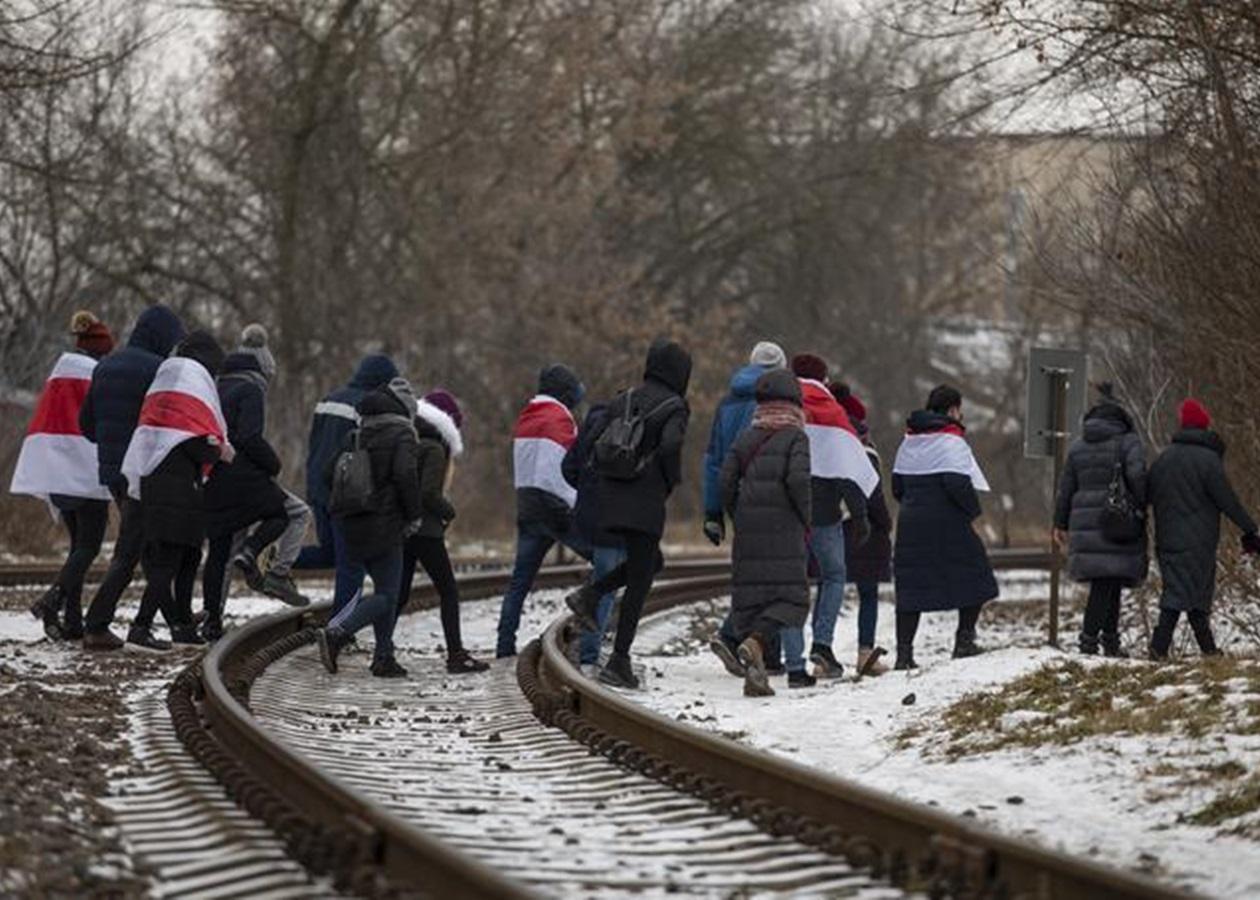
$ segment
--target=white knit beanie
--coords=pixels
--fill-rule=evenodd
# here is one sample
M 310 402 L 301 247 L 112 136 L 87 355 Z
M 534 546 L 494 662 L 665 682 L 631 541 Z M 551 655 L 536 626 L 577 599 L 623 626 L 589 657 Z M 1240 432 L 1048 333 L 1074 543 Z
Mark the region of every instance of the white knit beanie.
M 750 364 L 770 368 L 786 368 L 787 360 L 785 352 L 778 344 L 768 341 L 763 341 L 756 344 L 750 356 Z

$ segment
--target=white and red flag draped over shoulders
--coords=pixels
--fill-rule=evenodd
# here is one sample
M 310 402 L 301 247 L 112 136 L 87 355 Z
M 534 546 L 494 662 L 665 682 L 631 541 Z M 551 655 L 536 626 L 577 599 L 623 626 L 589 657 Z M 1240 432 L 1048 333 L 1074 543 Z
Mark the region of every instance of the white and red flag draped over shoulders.
M 811 457 L 811 476 L 828 479 L 848 479 L 856 483 L 865 496 L 870 496 L 878 485 L 879 476 L 845 410 L 822 382 L 811 379 L 799 379 L 806 421 L 805 430 L 808 437 Z
M 110 493 L 99 481 L 97 447 L 83 436 L 79 426 L 79 413 L 88 392 L 96 360 L 85 354 L 66 352 L 59 357 L 45 383 L 22 445 L 10 487 L 11 493 L 35 496 L 48 501 L 50 494 L 109 501 Z
M 150 474 L 161 464 L 175 447 L 187 440 L 199 437 L 213 438 L 220 446 L 227 446 L 226 427 L 214 379 L 203 365 L 191 359 L 173 356 L 161 364 L 143 401 L 137 427 L 128 446 L 122 465 L 122 472 L 128 479 L 130 496 L 140 498 L 141 479 Z
M 519 415 L 514 429 L 513 450 L 515 487 L 541 489 L 562 499 L 572 508 L 576 502 L 576 490 L 564 479 L 561 468 L 564 457 L 577 438 L 577 427 L 571 411 L 557 399 L 546 395 L 538 395 L 531 399 Z
M 965 430 L 960 426 L 950 424 L 939 430 L 927 432 L 907 432 L 895 458 L 893 473 L 910 476 L 949 473 L 960 474 L 968 477 L 977 491 L 989 491 L 990 487 L 965 437 Z

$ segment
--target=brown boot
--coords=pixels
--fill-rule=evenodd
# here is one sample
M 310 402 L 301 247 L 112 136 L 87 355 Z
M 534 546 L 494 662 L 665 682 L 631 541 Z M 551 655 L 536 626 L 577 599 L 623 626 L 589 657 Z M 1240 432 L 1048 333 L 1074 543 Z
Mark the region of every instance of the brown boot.
M 764 661 L 764 654 L 762 642 L 757 635 L 751 635 L 740 644 L 737 651 L 737 658 L 745 669 L 744 695 L 752 697 L 774 696 L 775 692 L 769 683 Z
M 883 648 L 875 648 L 863 647 L 858 649 L 857 664 L 857 673 L 859 678 L 869 676 L 875 677 L 887 673 L 889 670 L 887 665 L 879 660 L 884 654 Z

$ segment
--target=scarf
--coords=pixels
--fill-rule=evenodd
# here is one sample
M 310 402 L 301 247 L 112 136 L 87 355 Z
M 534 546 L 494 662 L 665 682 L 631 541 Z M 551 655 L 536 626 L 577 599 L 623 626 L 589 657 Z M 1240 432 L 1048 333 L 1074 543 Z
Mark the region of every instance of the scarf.
M 750 427 L 774 431 L 791 428 L 804 429 L 805 417 L 803 409 L 797 404 L 784 400 L 761 401 L 757 406 Z

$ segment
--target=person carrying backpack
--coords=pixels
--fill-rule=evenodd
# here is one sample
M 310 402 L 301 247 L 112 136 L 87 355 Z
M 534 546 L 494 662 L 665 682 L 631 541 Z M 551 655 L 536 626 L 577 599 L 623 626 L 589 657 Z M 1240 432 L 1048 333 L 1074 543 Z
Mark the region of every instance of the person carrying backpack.
M 419 476 L 419 445 L 414 423 L 417 401 L 407 379 L 395 378 L 389 384 L 366 395 L 358 405 L 359 427 L 348 435 L 341 453 L 333 457 L 326 472 L 330 510 L 343 537 L 348 562 L 362 566 L 372 580 L 374 593 L 365 597 L 361 590 L 316 633 L 321 659 L 328 672 L 337 673 L 339 654 L 355 633 L 370 624 L 374 628 L 375 644 L 371 673 L 377 677 L 405 677 L 407 673 L 394 657 L 393 634 L 403 570 L 403 540 L 420 528 L 424 513 Z
M 601 596 L 625 586 L 613 653 L 599 673 L 601 682 L 630 689 L 639 686 L 629 656 L 643 608 L 657 571 L 664 565 L 659 546 L 665 523 L 667 498 L 681 481 L 681 454 L 690 413 L 685 398 L 692 367 L 691 355 L 675 342 L 659 338 L 649 348 L 642 385 L 612 400 L 601 430 L 595 437 L 595 457 L 599 475 L 599 526 L 602 531 L 621 536 L 625 544 L 627 561 L 605 577 L 588 583 L 565 599 L 581 628 L 598 630 L 598 608 Z

